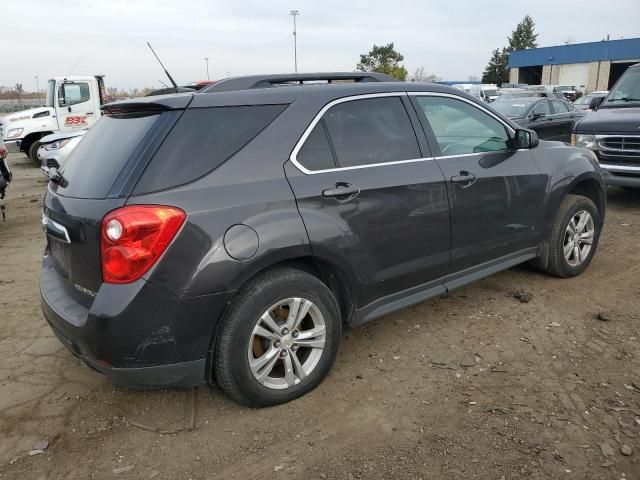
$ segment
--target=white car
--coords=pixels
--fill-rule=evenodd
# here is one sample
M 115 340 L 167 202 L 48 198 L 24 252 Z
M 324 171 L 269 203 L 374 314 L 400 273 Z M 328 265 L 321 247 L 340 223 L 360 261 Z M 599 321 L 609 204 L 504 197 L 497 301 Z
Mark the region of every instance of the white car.
M 86 134 L 87 130 L 78 130 L 69 132 L 59 133 L 55 133 L 44 137 L 40 140 L 41 144 L 37 152 L 37 156 L 41 163 L 41 168 L 46 175 L 50 176 L 50 169 L 58 169 L 64 165 L 69 155 Z

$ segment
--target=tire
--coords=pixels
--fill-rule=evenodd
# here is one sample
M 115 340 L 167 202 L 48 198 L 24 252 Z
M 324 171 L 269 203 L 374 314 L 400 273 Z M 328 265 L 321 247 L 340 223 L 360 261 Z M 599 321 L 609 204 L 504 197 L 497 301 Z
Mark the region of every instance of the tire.
M 594 203 L 587 197 L 576 195 L 567 195 L 561 204 L 556 215 L 549 242 L 549 260 L 546 272 L 552 275 L 565 278 L 579 275 L 588 267 L 596 251 L 602 225 L 601 217 Z M 570 233 L 569 225 L 573 219 L 573 224 L 580 228 L 580 221 L 584 212 L 590 216 L 590 220 L 586 219 L 582 235 Z M 590 238 L 587 234 L 590 229 L 592 232 L 590 244 L 586 241 Z M 569 257 L 565 256 L 565 247 L 568 253 Z
M 42 144 L 38 141 L 34 141 L 29 147 L 27 151 L 27 155 L 38 167 L 41 166 L 41 162 L 38 158 L 37 153 L 37 151 Z
M 217 384 L 236 402 L 253 407 L 262 407 L 284 403 L 303 395 L 317 386 L 329 372 L 335 360 L 341 336 L 342 323 L 339 308 L 335 297 L 325 284 L 311 274 L 292 268 L 280 268 L 263 274 L 250 281 L 231 303 L 218 331 L 212 358 L 213 373 Z M 300 313 L 308 309 L 298 327 L 291 331 L 281 330 L 293 325 L 294 315 L 288 314 L 296 309 L 297 300 Z M 270 359 L 264 367 L 255 367 L 266 360 Z M 316 347 L 302 346 L 312 341 Z M 324 335 L 314 333 L 321 332 L 324 324 Z M 291 373 L 286 376 L 287 364 Z M 259 333 L 268 333 L 270 338 Z M 269 366 L 273 367 L 265 376 Z M 259 324 L 262 329 L 256 333 Z M 323 348 L 318 348 L 323 341 Z

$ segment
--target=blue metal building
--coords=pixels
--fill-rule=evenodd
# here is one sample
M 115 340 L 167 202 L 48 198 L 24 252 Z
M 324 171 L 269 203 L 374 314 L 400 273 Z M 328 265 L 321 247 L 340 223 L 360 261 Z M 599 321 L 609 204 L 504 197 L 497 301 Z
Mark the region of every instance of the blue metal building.
M 517 51 L 512 52 L 509 56 L 510 83 L 549 84 L 574 85 L 579 88 L 588 91 L 609 89 L 626 69 L 631 65 L 640 62 L 640 38 L 613 40 L 537 48 Z

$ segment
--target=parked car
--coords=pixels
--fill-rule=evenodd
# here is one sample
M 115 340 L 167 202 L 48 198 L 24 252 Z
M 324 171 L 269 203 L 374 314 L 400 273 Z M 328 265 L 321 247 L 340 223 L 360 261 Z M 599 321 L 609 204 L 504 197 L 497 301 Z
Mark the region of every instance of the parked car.
M 274 405 L 299 397 L 319 384 L 333 366 L 344 325 L 357 326 L 529 260 L 551 275 L 570 278 L 585 271 L 595 253 L 605 214 L 604 186 L 594 154 L 587 150 L 542 140 L 460 90 L 434 84 L 403 83 L 381 74 L 347 73 L 238 78 L 224 81 L 224 91 L 203 89 L 201 93 L 147 97 L 105 106 L 103 117 L 85 136 L 46 192 L 42 221 L 48 237 L 40 279 L 43 313 L 62 343 L 85 362 L 118 383 L 140 386 L 190 386 L 214 381 L 236 401 L 253 406 Z M 306 79 L 327 79 L 324 85 L 304 85 Z
M 596 110 L 588 115 L 575 125 L 572 143 L 578 146 L 590 149 L 598 156 L 606 184 L 636 189 L 640 187 L 640 63 L 628 68 L 616 83 L 604 99 L 596 99 L 596 103 L 601 102 L 599 106 L 595 105 Z
M 546 85 L 536 85 L 532 86 L 525 87 L 528 92 L 534 92 L 538 96 L 542 97 L 559 99 L 566 100 L 566 97 L 560 92 L 556 90 L 554 86 Z
M 581 92 L 578 91 L 575 86 L 565 85 L 559 85 L 554 88 L 554 92 L 560 93 L 568 100 L 572 102 L 581 96 Z
M 41 145 L 38 150 L 37 155 L 41 163 L 41 170 L 48 176 L 51 168 L 60 169 L 66 162 L 67 158 L 86 134 L 87 130 L 78 130 L 69 132 L 52 134 L 42 138 L 40 141 Z
M 535 130 L 540 139 L 570 142 L 572 130 L 576 121 L 580 120 L 587 112 L 574 109 L 573 105 L 563 100 L 534 97 L 521 97 L 512 99 L 493 102 L 492 107 L 497 111 L 508 117 L 522 127 Z
M 608 95 L 608 91 L 595 91 L 591 93 L 580 97 L 573 102 L 574 108 L 578 110 L 593 111 L 598 104 Z

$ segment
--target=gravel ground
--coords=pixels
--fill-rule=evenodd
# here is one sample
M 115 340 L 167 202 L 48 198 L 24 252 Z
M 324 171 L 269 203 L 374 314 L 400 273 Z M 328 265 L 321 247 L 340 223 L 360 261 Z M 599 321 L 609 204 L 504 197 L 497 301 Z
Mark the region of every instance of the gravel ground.
M 24 156 L 11 156 L 15 179 L 8 192 L 8 220 L 0 226 L 0 479 L 151 478 L 163 479 L 260 478 L 353 479 L 640 479 L 640 196 L 612 188 L 605 229 L 597 255 L 584 276 L 568 280 L 555 279 L 525 268 L 516 268 L 387 317 L 365 327 L 345 333 L 337 363 L 328 378 L 312 393 L 287 405 L 257 410 L 236 406 L 216 388 L 201 387 L 190 391 L 131 391 L 114 388 L 108 380 L 83 365 L 62 347 L 44 321 L 39 305 L 38 272 L 44 241 L 38 222 L 46 181 Z

